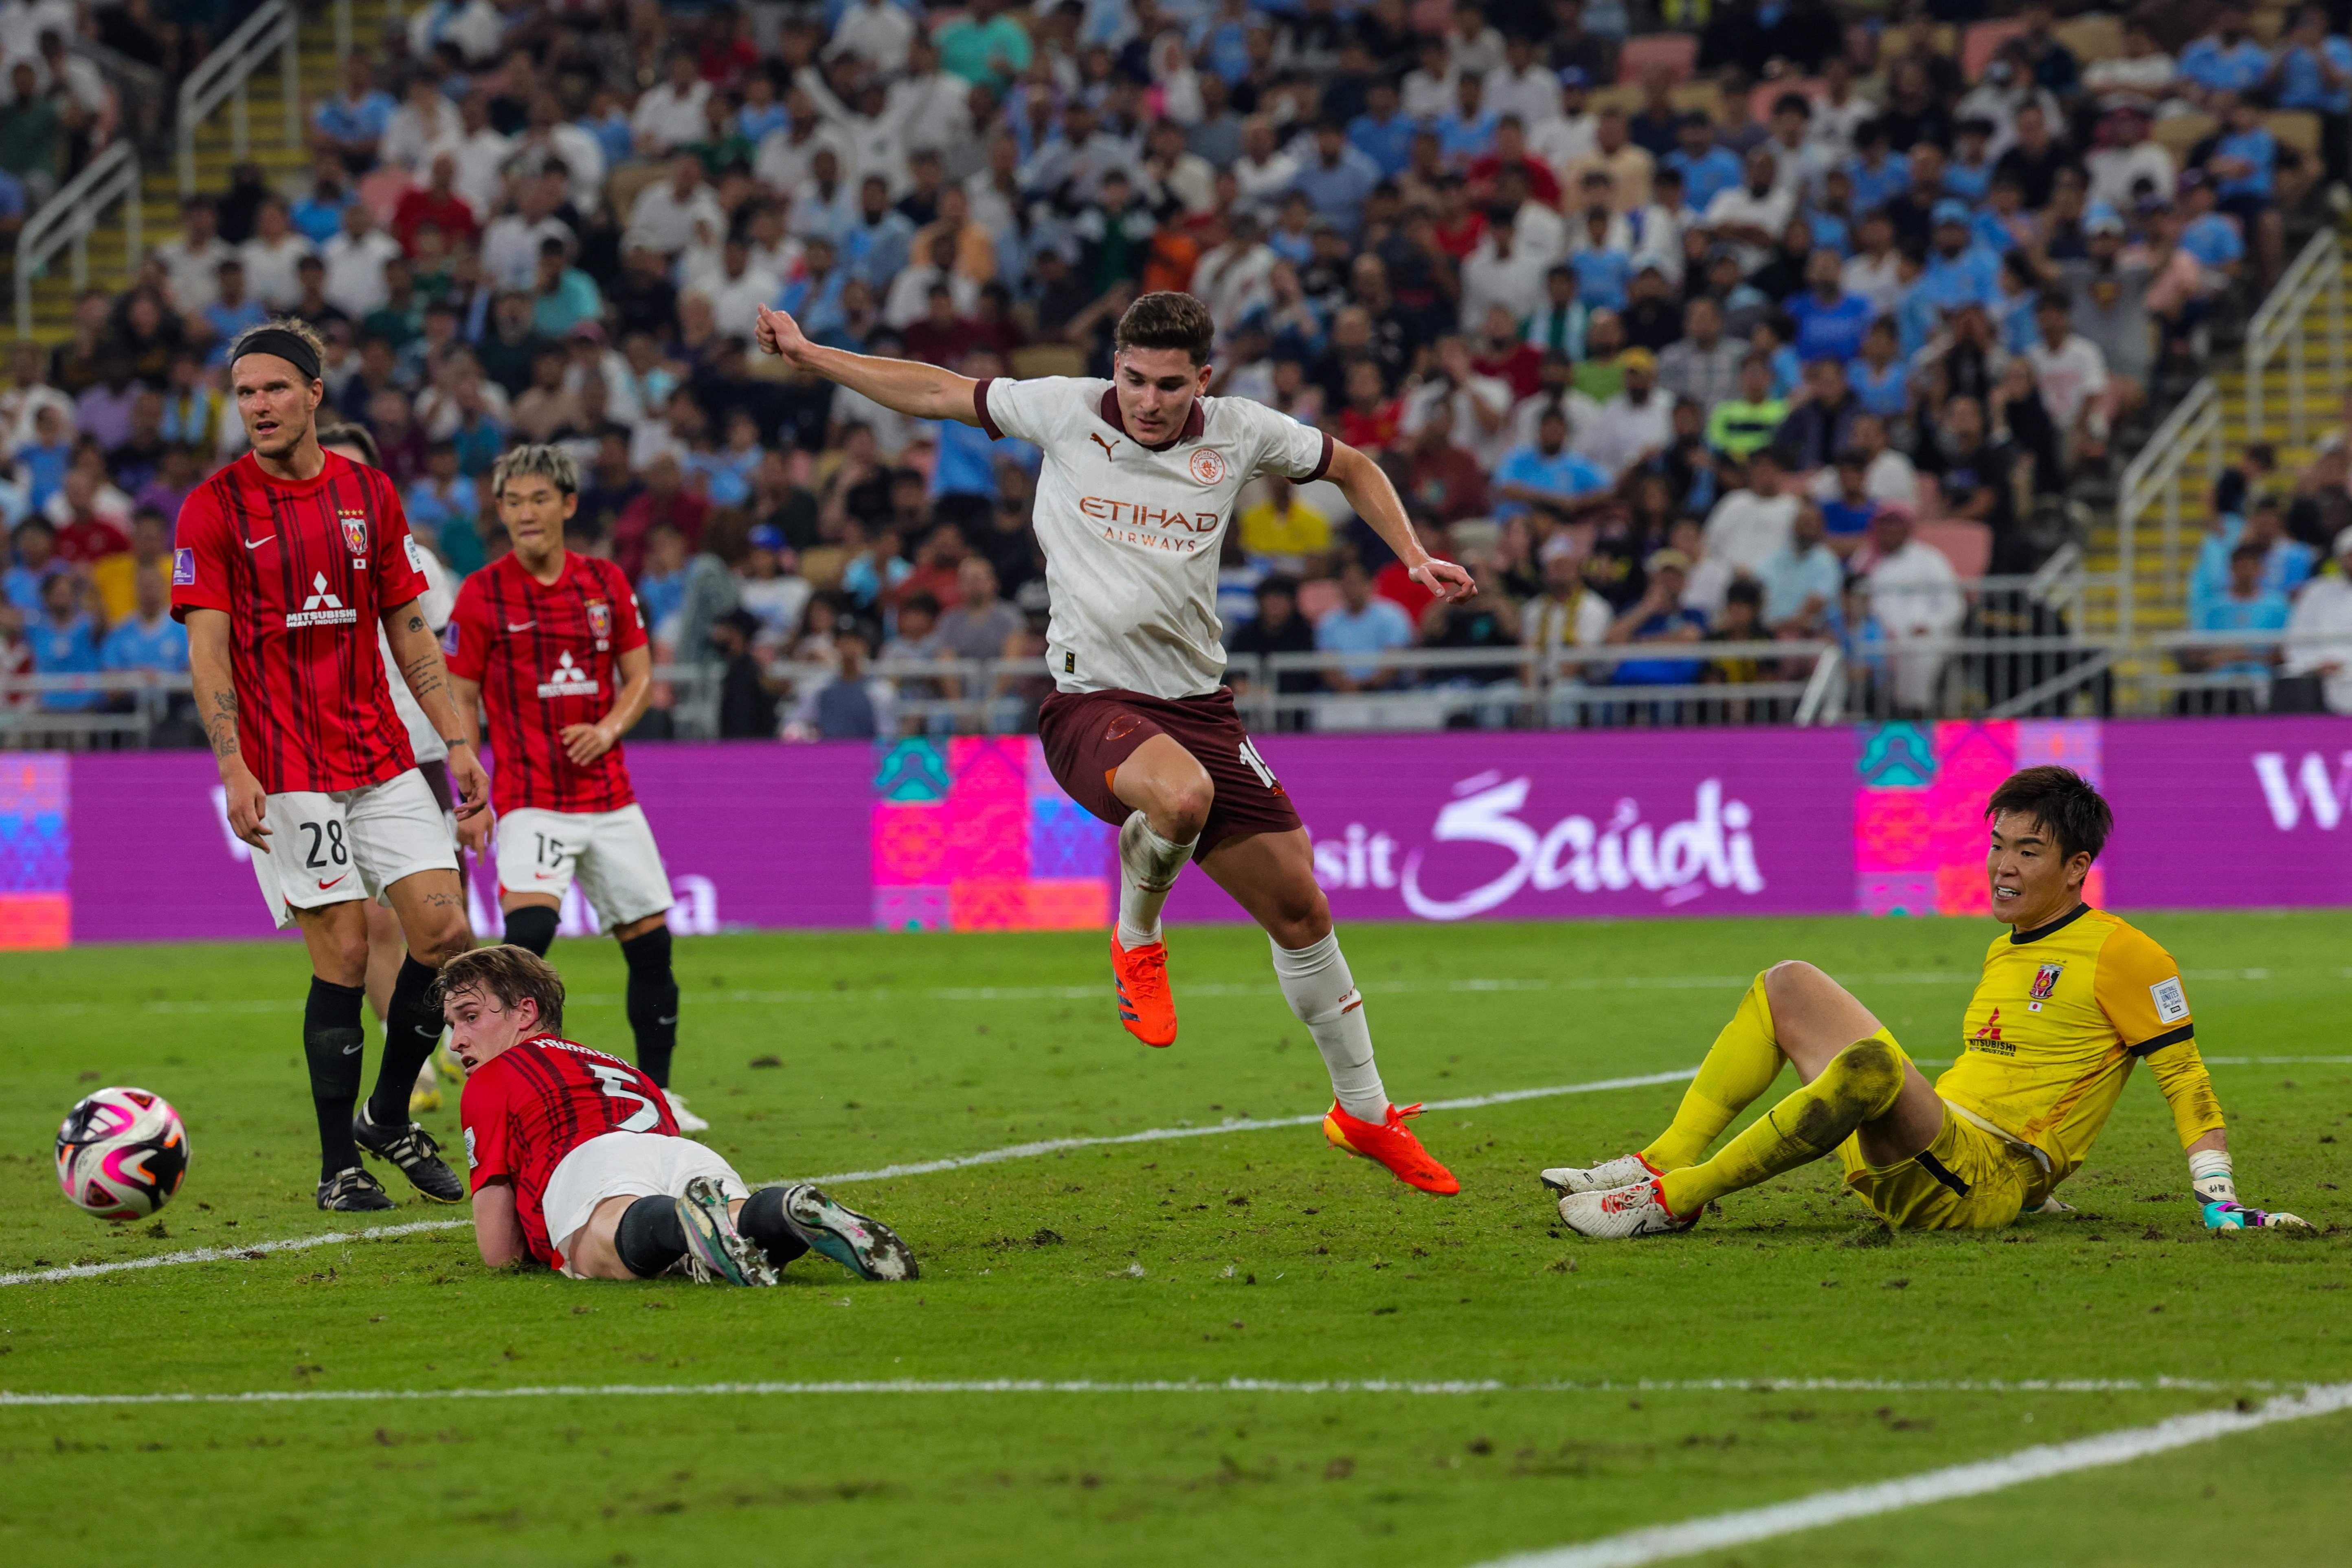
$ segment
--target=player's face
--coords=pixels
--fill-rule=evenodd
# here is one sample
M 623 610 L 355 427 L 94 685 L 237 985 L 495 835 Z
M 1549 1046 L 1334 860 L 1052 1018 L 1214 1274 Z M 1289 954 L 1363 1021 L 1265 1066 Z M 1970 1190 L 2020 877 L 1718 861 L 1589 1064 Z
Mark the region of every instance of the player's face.
M 1990 835 L 1987 862 L 1991 913 L 1997 920 L 2030 930 L 2066 913 L 2077 901 L 2091 862 L 2087 853 L 2063 856 L 2053 835 L 2040 820 L 2022 813 L 2005 813 L 1995 818 Z
M 565 524 L 577 510 L 578 497 L 562 493 L 552 482 L 541 476 L 520 476 L 509 479 L 500 491 L 499 500 L 500 518 L 518 553 L 527 558 L 543 557 L 561 546 Z
M 323 383 L 307 379 L 292 363 L 276 355 L 251 353 L 238 359 L 233 370 L 232 391 L 252 449 L 260 457 L 275 459 L 287 458 L 311 431 L 313 413 L 323 397 Z
M 1183 428 L 1196 398 L 1204 392 L 1212 374 L 1209 365 L 1195 366 L 1185 350 L 1129 348 L 1118 354 L 1114 381 L 1120 413 L 1129 431 L 1145 445 L 1159 446 L 1172 441 Z
M 446 997 L 443 1015 L 452 1032 L 451 1048 L 470 1073 L 510 1047 L 538 1035 L 538 1004 L 526 997 L 510 1009 L 483 991 L 467 989 Z

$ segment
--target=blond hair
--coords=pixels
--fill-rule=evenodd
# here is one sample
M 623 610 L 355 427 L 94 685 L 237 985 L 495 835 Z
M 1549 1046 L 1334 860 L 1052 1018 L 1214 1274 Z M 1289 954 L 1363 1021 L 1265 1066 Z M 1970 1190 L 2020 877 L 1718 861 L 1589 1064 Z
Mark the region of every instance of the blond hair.
M 492 496 L 500 496 L 509 480 L 528 477 L 546 479 L 562 495 L 576 495 L 578 489 L 577 466 L 570 453 L 553 445 L 529 444 L 511 448 L 498 458 L 492 469 Z

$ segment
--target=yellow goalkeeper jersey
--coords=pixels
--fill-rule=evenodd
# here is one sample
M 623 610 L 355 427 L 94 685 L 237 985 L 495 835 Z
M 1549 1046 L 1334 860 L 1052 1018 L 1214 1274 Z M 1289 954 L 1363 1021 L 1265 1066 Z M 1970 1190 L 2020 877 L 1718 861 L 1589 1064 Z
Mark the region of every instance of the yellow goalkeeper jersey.
M 2035 930 L 2007 932 L 1990 942 L 1980 980 L 1965 1016 L 1962 1056 L 1936 1083 L 1944 1100 L 2045 1153 L 2061 1181 L 2079 1167 L 2112 1112 L 2136 1060 L 2146 1057 L 2169 1104 L 2184 1147 L 2225 1123 L 2195 1043 L 2193 1020 L 2176 962 L 2158 943 L 2113 913 L 2079 905 L 2071 913 Z

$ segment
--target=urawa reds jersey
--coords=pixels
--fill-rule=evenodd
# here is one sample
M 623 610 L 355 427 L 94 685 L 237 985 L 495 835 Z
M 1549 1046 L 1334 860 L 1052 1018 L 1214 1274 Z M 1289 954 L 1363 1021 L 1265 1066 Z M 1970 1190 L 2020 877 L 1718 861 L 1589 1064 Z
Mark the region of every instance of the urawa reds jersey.
M 1334 451 L 1330 437 L 1247 398 L 1201 397 L 1173 443 L 1147 448 L 1127 433 L 1112 384 L 1099 379 L 1047 377 L 976 383 L 974 407 L 990 437 L 1015 436 L 1040 446 L 1045 458 L 1033 509 L 1034 524 L 1045 557 L 1051 602 L 1047 659 L 1060 691 L 1128 689 L 1171 700 L 1211 693 L 1222 683 L 1226 659 L 1216 607 L 1218 541 L 1242 487 L 1262 473 L 1306 482 L 1324 477 Z
M 416 600 L 428 587 L 397 493 L 387 475 L 327 452 L 320 474 L 306 481 L 266 475 L 250 451 L 188 496 L 177 521 L 171 605 L 176 619 L 199 607 L 228 614 L 240 753 L 266 792 L 351 790 L 381 783 L 415 765 L 406 729 L 393 704 L 378 642 L 381 611 Z
M 560 1266 L 546 1227 L 542 1199 L 550 1179 L 565 1156 L 589 1140 L 614 1131 L 678 1137 L 679 1131 L 663 1091 L 631 1063 L 548 1034 L 514 1046 L 498 1055 L 466 1079 L 460 1109 L 471 1193 L 496 1179 L 513 1183 L 518 1217 L 532 1255 L 550 1267 Z
M 561 733 L 569 725 L 597 722 L 611 710 L 619 688 L 617 656 L 649 641 L 638 602 L 622 571 L 611 562 L 567 552 L 562 572 L 553 584 L 541 584 L 511 552 L 470 575 L 461 586 L 445 647 L 450 671 L 479 685 L 488 719 L 488 744 L 493 759 L 493 804 L 500 814 L 526 806 L 580 815 L 629 806 L 635 798 L 620 744 L 583 768 L 567 756 Z

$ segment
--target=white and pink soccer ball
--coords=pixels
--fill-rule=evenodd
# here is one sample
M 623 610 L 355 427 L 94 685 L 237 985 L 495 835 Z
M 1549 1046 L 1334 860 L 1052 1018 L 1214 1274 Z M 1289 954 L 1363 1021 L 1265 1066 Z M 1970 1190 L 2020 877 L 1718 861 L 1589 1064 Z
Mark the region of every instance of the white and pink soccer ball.
M 61 1126 L 55 1147 L 58 1184 L 68 1200 L 89 1214 L 109 1220 L 143 1217 L 162 1208 L 178 1191 L 189 1165 L 189 1145 L 183 1121 L 172 1106 L 159 1096 L 139 1088 L 117 1087 L 98 1090 L 75 1105 Z

